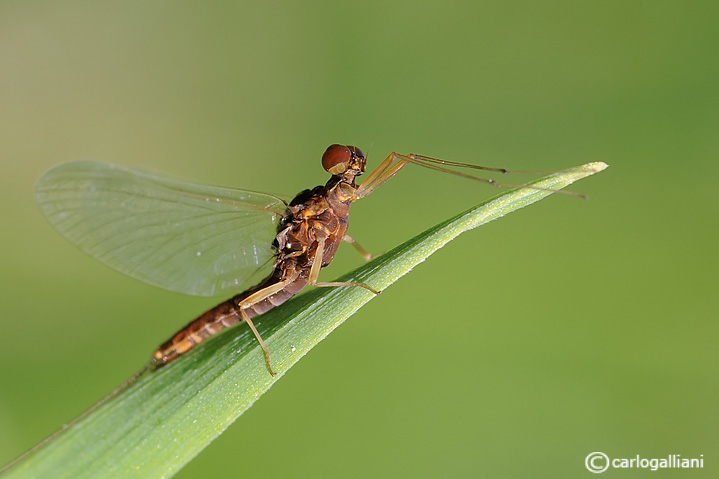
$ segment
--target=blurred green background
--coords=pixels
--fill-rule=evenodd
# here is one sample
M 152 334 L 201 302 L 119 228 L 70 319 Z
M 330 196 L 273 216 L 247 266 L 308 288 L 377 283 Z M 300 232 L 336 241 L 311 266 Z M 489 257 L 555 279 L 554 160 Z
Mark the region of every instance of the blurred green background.
M 7 462 L 86 409 L 141 367 L 158 344 L 216 301 L 167 293 L 112 271 L 74 248 L 48 225 L 33 202 L 34 182 L 51 166 L 74 159 L 94 159 L 164 171 L 178 178 L 290 195 L 326 180 L 318 160 L 328 143 L 339 142 L 360 145 L 374 166 L 393 150 L 516 169 L 554 169 L 603 160 L 612 168 L 575 186 L 589 201 L 558 196 L 460 237 L 360 311 L 318 347 L 176 477 L 467 477 L 588 476 L 583 458 L 594 450 L 616 457 L 705 456 L 705 468 L 691 477 L 715 477 L 719 448 L 717 278 L 719 103 L 717 3 L 713 2 L 311 2 L 5 2 L 0 3 L 0 211 L 2 215 L 0 289 L 0 463 Z M 418 168 L 410 168 L 353 209 L 350 233 L 368 249 L 380 253 L 496 193 L 492 188 Z M 363 262 L 345 245 L 322 277 L 329 281 Z

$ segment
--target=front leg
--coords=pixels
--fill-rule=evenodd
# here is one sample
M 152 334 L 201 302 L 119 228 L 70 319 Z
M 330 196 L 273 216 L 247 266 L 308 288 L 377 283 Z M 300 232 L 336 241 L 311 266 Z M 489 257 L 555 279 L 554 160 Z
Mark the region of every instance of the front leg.
M 374 169 L 358 187 L 354 195 L 353 201 L 364 197 L 370 194 L 375 189 L 398 173 L 404 167 L 411 162 L 412 154 L 409 157 L 393 152 Z M 396 164 L 392 165 L 395 160 L 399 160 Z

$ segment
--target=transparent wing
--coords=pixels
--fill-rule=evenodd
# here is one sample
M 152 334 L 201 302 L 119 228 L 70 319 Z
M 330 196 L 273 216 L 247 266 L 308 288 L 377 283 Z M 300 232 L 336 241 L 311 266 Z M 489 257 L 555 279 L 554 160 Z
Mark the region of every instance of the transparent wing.
M 270 274 L 274 252 L 272 245 L 278 223 L 284 214 L 285 206 L 281 199 L 270 195 L 234 189 L 193 184 L 165 178 L 148 173 L 99 162 L 79 161 L 61 165 L 47 172 L 40 180 L 36 189 L 36 198 L 44 214 L 54 226 L 81 249 L 120 272 L 165 289 L 200 296 L 211 296 L 237 292 L 251 280 L 258 281 L 262 273 Z

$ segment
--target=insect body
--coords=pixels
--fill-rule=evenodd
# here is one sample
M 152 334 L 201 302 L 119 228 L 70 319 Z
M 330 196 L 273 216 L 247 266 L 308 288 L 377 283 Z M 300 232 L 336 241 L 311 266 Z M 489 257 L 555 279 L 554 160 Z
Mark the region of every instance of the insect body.
M 286 214 L 279 223 L 279 230 L 274 243 L 277 250 L 277 257 L 272 274 L 261 283 L 211 309 L 190 323 L 156 351 L 153 358 L 161 364 L 165 364 L 191 349 L 194 345 L 225 328 L 244 320 L 249 325 L 263 349 L 267 361 L 268 369 L 272 372 L 269 353 L 251 319 L 285 302 L 309 284 L 317 286 L 360 286 L 377 293 L 372 287 L 359 283 L 341 282 L 325 283 L 317 280 L 320 269 L 331 262 L 347 229 L 350 204 L 355 200 L 358 188 L 354 178 L 365 171 L 365 158 L 360 150 L 352 146 L 331 145 L 323 157 L 323 167 L 333 175 L 326 185 L 303 191 L 294 198 L 287 208 Z
M 243 321 L 251 328 L 265 354 L 268 370 L 272 373 L 269 352 L 253 323 L 253 318 L 283 303 L 308 285 L 323 287 L 362 287 L 376 294 L 372 287 L 362 283 L 318 281 L 319 271 L 332 260 L 342 239 L 349 242 L 367 259 L 371 257 L 347 234 L 349 206 L 355 201 L 368 195 L 410 163 L 499 186 L 519 186 L 473 176 L 446 168 L 459 167 L 487 170 L 503 174 L 506 170 L 446 161 L 419 155 L 390 154 L 357 186 L 355 178 L 365 172 L 366 158 L 357 147 L 334 144 L 326 149 L 321 163 L 331 177 L 325 185 L 301 192 L 288 204 L 273 195 L 242 190 L 186 183 L 139 171 L 98 162 L 71 162 L 52 169 L 41 178 L 36 189 L 36 198 L 44 214 L 57 229 L 83 250 L 117 270 L 148 283 L 173 291 L 202 296 L 235 295 L 194 320 L 158 348 L 153 356 L 154 366 L 163 366 L 189 351 L 198 343 L 227 327 Z M 240 293 L 253 279 L 259 280 L 256 285 Z
M 362 283 L 317 281 L 320 269 L 330 263 L 342 240 L 348 241 L 367 257 L 367 253 L 346 234 L 350 204 L 364 196 L 399 171 L 392 155 L 359 187 L 354 179 L 365 171 L 365 155 L 355 146 L 331 145 L 322 156 L 322 165 L 332 176 L 325 185 L 301 192 L 288 204 L 268 194 L 179 182 L 151 174 L 104 163 L 81 161 L 61 165 L 47 172 L 38 183 L 36 197 L 44 213 L 53 225 L 82 249 L 121 272 L 166 289 L 194 295 L 212 296 L 229 293 L 236 294 L 197 318 L 160 346 L 153 356 L 156 366 L 165 365 L 190 350 L 198 343 L 227 327 L 243 321 L 251 328 L 265 354 L 268 370 L 272 373 L 269 352 L 253 323 L 253 318 L 285 302 L 307 285 L 326 287 L 350 286 L 366 288 L 376 294 L 376 290 Z M 267 270 L 268 265 L 274 265 L 260 283 L 237 295 L 243 284 Z

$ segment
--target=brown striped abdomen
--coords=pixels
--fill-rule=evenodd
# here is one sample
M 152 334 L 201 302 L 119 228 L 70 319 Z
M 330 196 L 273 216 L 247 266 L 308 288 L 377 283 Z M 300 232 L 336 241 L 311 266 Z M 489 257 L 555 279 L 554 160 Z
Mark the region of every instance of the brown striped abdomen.
M 258 290 L 268 287 L 276 282 L 277 271 L 270 278 L 261 284 L 230 299 L 221 303 L 203 314 L 191 322 L 175 334 L 172 338 L 161 345 L 153 355 L 158 367 L 167 364 L 190 350 L 197 344 L 228 327 L 235 325 L 242 320 L 238 303 Z M 308 280 L 300 278 L 275 294 L 244 309 L 244 313 L 251 319 L 270 310 L 284 303 L 306 286 Z

